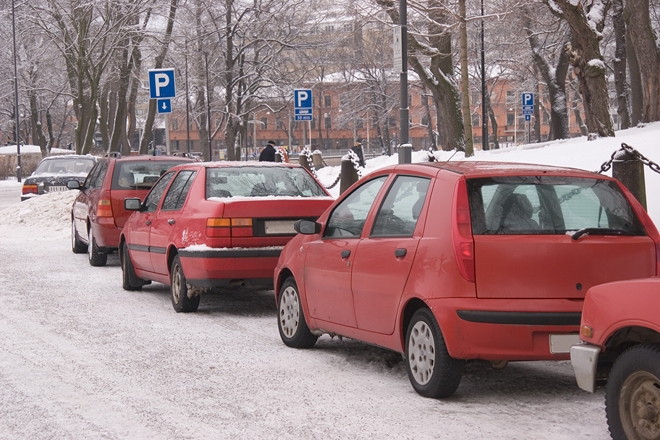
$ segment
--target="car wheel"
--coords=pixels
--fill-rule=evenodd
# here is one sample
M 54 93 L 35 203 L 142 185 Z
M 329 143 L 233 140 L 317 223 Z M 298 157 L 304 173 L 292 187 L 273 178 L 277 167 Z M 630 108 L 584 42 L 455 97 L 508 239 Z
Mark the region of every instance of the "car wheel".
M 82 254 L 87 252 L 87 245 L 80 241 L 75 226 L 74 220 L 72 218 L 71 225 L 71 231 L 72 249 L 73 253 L 78 254 Z
M 132 291 L 141 290 L 143 285 L 145 284 L 145 281 L 138 277 L 135 273 L 134 267 L 130 258 L 127 244 L 123 243 L 121 247 L 121 261 L 122 273 L 123 289 L 128 291 Z
M 171 282 L 170 287 L 172 304 L 174 309 L 177 313 L 182 312 L 195 312 L 198 308 L 200 301 L 200 295 L 198 294 L 192 297 L 188 297 L 188 287 L 186 279 L 182 269 L 179 256 L 177 255 L 174 259 L 171 266 Z
M 94 267 L 105 266 L 107 262 L 107 252 L 97 246 L 95 239 L 93 235 L 93 228 L 90 226 L 88 234 L 88 245 L 87 247 L 89 264 Z
M 280 335 L 282 340 L 287 346 L 295 348 L 310 348 L 316 343 L 318 336 L 313 335 L 307 326 L 297 285 L 293 277 L 288 277 L 283 284 L 280 292 L 278 308 L 278 326 Z
M 438 398 L 448 397 L 454 394 L 460 383 L 463 371 L 464 361 L 452 358 L 448 352 L 441 332 L 433 313 L 428 309 L 424 308 L 418 310 L 413 316 L 407 330 L 406 343 L 406 364 L 410 381 L 416 392 L 425 397 Z
M 610 373 L 607 386 L 605 406 L 609 430 L 613 439 L 647 440 L 660 438 L 660 345 L 643 344 L 632 347 L 619 356 Z

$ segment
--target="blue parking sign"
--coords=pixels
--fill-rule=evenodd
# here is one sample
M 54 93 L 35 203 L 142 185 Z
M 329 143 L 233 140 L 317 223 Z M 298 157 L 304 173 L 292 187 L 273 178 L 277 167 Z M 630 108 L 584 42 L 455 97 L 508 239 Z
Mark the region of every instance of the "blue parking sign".
M 522 93 L 521 98 L 522 96 L 522 103 L 523 107 L 526 106 L 533 106 L 534 104 L 534 94 L 532 93 Z
M 294 109 L 312 109 L 312 93 L 311 89 L 294 89 Z
M 149 78 L 150 98 L 152 99 L 175 98 L 176 96 L 174 69 L 170 68 L 168 69 L 153 69 L 149 70 Z
M 171 105 L 171 101 L 168 97 L 168 99 L 158 99 L 157 102 L 157 109 L 159 114 L 166 113 L 171 113 L 172 111 Z

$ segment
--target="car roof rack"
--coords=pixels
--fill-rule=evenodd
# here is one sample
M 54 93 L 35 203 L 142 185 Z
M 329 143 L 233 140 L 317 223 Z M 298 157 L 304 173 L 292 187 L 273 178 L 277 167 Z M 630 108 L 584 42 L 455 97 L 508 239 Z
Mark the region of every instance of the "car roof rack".
M 117 151 L 114 151 L 106 153 L 104 157 L 121 158 L 121 153 Z

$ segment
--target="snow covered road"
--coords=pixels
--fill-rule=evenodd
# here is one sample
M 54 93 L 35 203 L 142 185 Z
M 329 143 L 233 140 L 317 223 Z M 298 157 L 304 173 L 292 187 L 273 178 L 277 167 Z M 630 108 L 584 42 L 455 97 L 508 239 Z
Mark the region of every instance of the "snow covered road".
M 110 256 L 108 267 L 90 268 L 84 255 L 72 254 L 66 220 L 67 201 L 53 199 L 56 206 L 45 210 L 48 221 L 39 223 L 30 212 L 32 200 L 0 211 L 0 352 L 0 439 L 209 439 L 256 438 L 323 439 L 386 438 L 409 439 L 609 439 L 605 420 L 603 389 L 593 395 L 578 390 L 569 362 L 514 363 L 498 372 L 485 363 L 470 363 L 456 395 L 446 401 L 420 398 L 411 388 L 403 365 L 392 352 L 349 340 L 321 338 L 313 350 L 292 350 L 281 344 L 276 325 L 276 309 L 271 292 L 224 291 L 203 296 L 198 313 L 176 315 L 171 306 L 168 289 L 161 285 L 148 286 L 141 292 L 125 292 L 121 287 L 121 270 L 116 256 Z

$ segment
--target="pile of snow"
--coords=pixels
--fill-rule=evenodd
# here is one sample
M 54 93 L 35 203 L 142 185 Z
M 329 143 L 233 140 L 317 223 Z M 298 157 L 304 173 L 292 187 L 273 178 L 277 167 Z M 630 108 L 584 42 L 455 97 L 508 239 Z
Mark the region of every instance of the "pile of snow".
M 37 145 L 21 145 L 20 149 L 22 154 L 41 154 L 41 148 Z M 17 155 L 17 149 L 16 145 L 10 145 L 6 146 L 0 147 L 0 155 Z M 56 148 L 51 148 L 51 154 L 75 154 L 75 151 L 66 149 Z
M 0 229 L 3 229 L 3 235 L 11 235 L 13 227 L 20 226 L 22 234 L 26 239 L 34 240 L 55 239 L 70 236 L 70 228 L 71 208 L 79 190 L 70 190 L 61 192 L 49 193 L 24 201 L 0 211 Z

